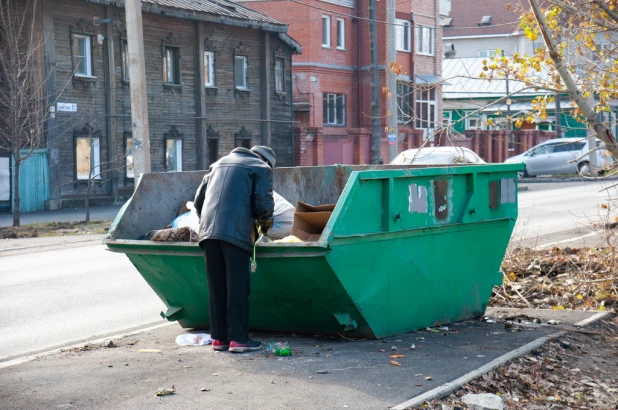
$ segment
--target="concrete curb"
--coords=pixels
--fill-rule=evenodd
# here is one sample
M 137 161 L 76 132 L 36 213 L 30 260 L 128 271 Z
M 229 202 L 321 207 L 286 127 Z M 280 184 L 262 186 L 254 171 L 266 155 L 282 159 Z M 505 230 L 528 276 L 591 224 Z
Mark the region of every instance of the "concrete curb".
M 505 363 L 513 359 L 524 355 L 540 347 L 550 340 L 560 337 L 569 332 L 567 331 L 560 331 L 537 339 L 519 348 L 505 354 L 501 356 L 473 371 L 466 374 L 451 382 L 442 385 L 425 393 L 415 397 L 391 408 L 391 410 L 404 410 L 413 407 L 422 405 L 426 402 L 446 396 L 457 390 L 463 385 L 480 376 L 487 373 Z M 575 326 L 583 327 L 602 319 L 607 316 L 611 315 L 611 312 L 600 312 L 592 316 L 575 324 Z

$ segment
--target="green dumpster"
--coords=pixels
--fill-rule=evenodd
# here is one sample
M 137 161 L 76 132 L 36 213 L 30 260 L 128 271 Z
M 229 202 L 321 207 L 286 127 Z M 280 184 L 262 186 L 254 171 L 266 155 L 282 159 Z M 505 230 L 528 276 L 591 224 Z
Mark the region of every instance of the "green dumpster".
M 522 164 L 436 167 L 338 166 L 282 168 L 274 170 L 274 189 L 292 203 L 300 201 L 314 205 L 337 204 L 318 242 L 257 244 L 258 270 L 252 274 L 252 291 L 250 299 L 250 329 L 315 334 L 339 334 L 356 337 L 378 338 L 480 316 L 485 311 L 494 285 L 501 284 L 500 266 L 517 217 L 517 173 Z M 162 315 L 186 328 L 209 328 L 207 283 L 202 251 L 196 243 L 137 240 L 150 230 L 164 228 L 176 215 L 183 201 L 192 198 L 204 172 L 191 172 L 146 174 L 141 176 L 133 196 L 121 209 L 104 241 L 110 251 L 124 253 L 168 308 Z

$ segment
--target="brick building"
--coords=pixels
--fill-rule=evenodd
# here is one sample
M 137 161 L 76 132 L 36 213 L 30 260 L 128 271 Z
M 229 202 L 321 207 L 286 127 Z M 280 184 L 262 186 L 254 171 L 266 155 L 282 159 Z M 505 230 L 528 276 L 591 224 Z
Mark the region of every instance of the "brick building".
M 272 0 L 235 0 L 269 16 L 289 24 L 289 32 L 303 47 L 303 54 L 294 59 L 293 67 L 296 156 L 298 165 L 346 163 L 368 163 L 370 159 L 369 139 L 371 134 L 371 74 L 368 0 L 308 0 L 301 2 L 289 1 L 284 3 Z M 396 61 L 401 67 L 396 90 L 388 90 L 398 103 L 398 122 L 399 150 L 422 143 L 422 137 L 431 138 L 433 131 L 438 128 L 441 115 L 441 87 L 442 35 L 440 15 L 449 13 L 450 1 L 446 0 L 396 2 L 396 44 L 389 44 L 396 48 Z M 386 1 L 377 1 L 380 96 L 379 104 L 383 130 L 387 124 L 387 93 L 383 92 L 387 75 L 394 75 L 387 60 L 387 48 Z M 388 163 L 386 132 L 382 136 L 382 159 Z
M 146 66 L 152 172 L 204 169 L 238 145 L 269 144 L 276 150 L 278 166 L 293 166 L 292 55 L 301 51 L 299 44 L 288 35 L 285 24 L 240 5 L 223 0 L 149 0 L 143 2 L 143 25 Z M 41 61 L 45 68 L 46 86 L 51 104 L 46 147 L 39 153 L 47 159 L 26 166 L 43 166 L 39 183 L 24 182 L 22 195 L 37 195 L 46 190 L 47 197 L 36 202 L 38 210 L 45 201 L 50 209 L 84 197 L 88 180 L 95 174 L 94 196 L 111 198 L 131 194 L 134 184 L 131 148 L 130 82 L 127 57 L 127 45 L 123 2 L 119 0 L 39 0 L 39 13 L 34 16 L 45 38 Z

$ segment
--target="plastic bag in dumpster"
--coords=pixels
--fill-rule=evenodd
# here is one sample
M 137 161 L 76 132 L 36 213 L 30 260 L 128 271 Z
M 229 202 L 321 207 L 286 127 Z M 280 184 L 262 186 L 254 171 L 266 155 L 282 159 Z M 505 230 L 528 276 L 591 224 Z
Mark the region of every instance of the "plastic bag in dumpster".
M 294 214 L 295 210 L 294 206 L 277 193 L 273 191 L 274 203 L 275 203 L 273 220 L 273 225 L 271 229 L 267 234 L 268 237 L 272 239 L 281 239 L 290 235 L 294 218 Z
M 294 221 L 292 226 L 291 235 L 295 236 L 303 241 L 310 242 L 314 242 L 318 241 L 335 207 L 334 204 L 315 206 L 309 205 L 301 202 L 297 202 L 296 211 L 294 214 Z
M 154 230 L 150 231 L 147 235 L 150 239 L 154 241 L 175 242 L 197 242 L 199 237 L 197 233 L 193 232 L 192 228 L 186 227 L 180 228 L 171 228 L 159 230 Z
M 275 240 L 274 243 L 287 243 L 300 242 L 304 242 L 295 236 L 291 235 L 284 238 L 283 239 Z
M 182 206 L 187 208 L 188 212 L 183 213 L 173 220 L 172 224 L 172 228 L 190 227 L 195 233 L 199 233 L 199 227 L 200 221 L 192 201 L 188 201 Z

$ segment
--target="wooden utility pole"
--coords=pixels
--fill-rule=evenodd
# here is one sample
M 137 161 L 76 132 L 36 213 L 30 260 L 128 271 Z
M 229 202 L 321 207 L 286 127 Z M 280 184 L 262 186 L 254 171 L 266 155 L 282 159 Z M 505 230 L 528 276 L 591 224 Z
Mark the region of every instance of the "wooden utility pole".
M 397 101 L 398 97 L 397 82 L 397 78 L 395 72 L 389 68 L 391 63 L 396 61 L 396 43 L 395 20 L 395 0 L 387 0 L 387 55 L 387 60 L 385 66 L 386 79 L 388 88 L 391 96 L 388 100 L 388 110 L 391 114 L 388 118 L 388 158 L 389 162 L 397 156 L 398 152 L 398 110 L 404 107 L 398 108 Z
M 129 61 L 132 131 L 134 169 L 137 175 L 151 172 L 148 113 L 147 94 L 142 19 L 141 0 L 125 0 L 125 7 Z

